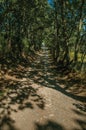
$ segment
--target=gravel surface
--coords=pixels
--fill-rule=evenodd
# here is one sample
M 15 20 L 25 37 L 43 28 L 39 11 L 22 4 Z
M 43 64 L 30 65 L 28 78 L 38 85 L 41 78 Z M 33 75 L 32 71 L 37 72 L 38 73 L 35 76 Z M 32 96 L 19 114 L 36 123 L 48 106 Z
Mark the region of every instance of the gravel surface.
M 79 99 L 67 92 L 62 88 L 59 82 L 55 79 L 55 75 L 54 70 L 55 72 L 54 66 L 52 66 L 52 61 L 48 52 L 47 48 L 43 47 L 42 46 L 42 51 L 39 53 L 37 58 L 30 67 L 27 68 L 26 72 L 24 72 L 21 80 L 17 81 L 16 80 L 15 87 L 10 90 L 1 101 L 0 104 L 0 130 L 86 130 L 86 112 L 82 110 L 77 107 L 78 104 L 82 103 Z

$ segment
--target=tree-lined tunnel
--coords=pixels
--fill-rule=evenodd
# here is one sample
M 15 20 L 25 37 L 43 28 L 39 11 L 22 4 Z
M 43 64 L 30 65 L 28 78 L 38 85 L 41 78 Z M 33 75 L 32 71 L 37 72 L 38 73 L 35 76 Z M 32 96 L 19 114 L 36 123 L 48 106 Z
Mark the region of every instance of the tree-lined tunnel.
M 84 0 L 32 0 L 0 0 L 0 130 L 86 130 L 86 17 L 85 19 L 86 5 L 85 7 L 86 1 Z
M 43 42 L 50 48 L 51 52 L 56 63 L 60 63 L 59 62 L 65 66 L 72 66 L 73 69 L 78 69 L 78 67 L 81 71 L 85 69 L 86 59 L 85 61 L 86 55 L 86 35 L 85 30 L 86 32 L 86 28 L 85 9 L 86 11 L 85 4 L 86 4 L 85 0 L 81 0 L 73 1 L 75 0 L 70 1 L 70 0 L 65 1 L 61 0 L 61 1 L 56 0 L 52 0 L 46 1 L 48 0 L 40 1 L 36 0 L 34 1 L 22 0 L 22 2 L 19 0 L 8 0 L 10 1 L 4 0 L 0 0 L 0 57 L 6 57 L 19 58 L 27 55 L 32 51 L 40 50 L 41 46 Z

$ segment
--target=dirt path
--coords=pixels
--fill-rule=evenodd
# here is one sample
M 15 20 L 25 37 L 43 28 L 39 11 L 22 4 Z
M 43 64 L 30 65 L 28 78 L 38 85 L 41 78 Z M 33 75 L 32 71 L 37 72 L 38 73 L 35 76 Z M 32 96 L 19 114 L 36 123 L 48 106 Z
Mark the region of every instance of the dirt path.
M 76 96 L 65 91 L 60 84 L 56 79 L 56 71 L 52 65 L 52 61 L 49 55 L 48 56 L 48 52 L 47 48 L 42 48 L 43 50 L 39 55 L 37 58 L 30 67 L 25 68 L 20 70 L 21 71 L 19 78 L 17 73 L 16 76 L 17 80 L 15 79 L 14 79 L 10 81 L 10 77 L 8 83 L 6 80 L 6 85 L 9 89 L 9 90 L 2 100 L 0 102 L 0 130 L 86 130 L 86 112 L 78 108 L 78 104 L 86 100 L 78 96 Z

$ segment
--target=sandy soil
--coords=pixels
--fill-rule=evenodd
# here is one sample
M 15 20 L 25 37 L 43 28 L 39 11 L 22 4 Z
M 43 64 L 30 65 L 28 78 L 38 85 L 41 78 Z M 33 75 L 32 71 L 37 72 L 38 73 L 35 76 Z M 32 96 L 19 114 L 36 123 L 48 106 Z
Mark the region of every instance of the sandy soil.
M 8 88 L 9 88 L 7 93 L 6 94 L 0 102 L 0 130 L 86 130 L 86 112 L 82 106 L 80 107 L 81 104 L 86 101 L 84 97 L 81 97 L 77 95 L 74 95 L 64 89 L 64 85 L 63 87 L 56 78 L 57 75 L 55 71 L 54 66 L 52 66 L 52 61 L 48 53 L 48 52 L 47 48 L 42 48 L 43 51 L 39 54 L 35 61 L 32 64 L 32 65 L 26 68 L 21 68 L 20 78 L 16 73 L 16 77 L 12 78 L 10 77 L 12 76 L 11 72 L 6 76 L 4 77 L 10 81 L 5 84 Z

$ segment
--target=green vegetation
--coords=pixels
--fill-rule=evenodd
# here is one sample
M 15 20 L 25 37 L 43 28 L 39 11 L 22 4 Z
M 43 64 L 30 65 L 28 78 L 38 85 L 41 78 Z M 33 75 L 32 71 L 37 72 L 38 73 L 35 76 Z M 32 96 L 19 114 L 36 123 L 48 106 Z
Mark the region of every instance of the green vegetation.
M 66 128 L 68 129 L 77 130 L 79 129 L 86 130 L 86 124 L 85 119 L 86 113 L 86 0 L 50 0 L 54 3 L 49 4 L 49 0 L 0 0 L 0 130 L 13 130 L 24 129 L 45 130 L 57 130 L 62 130 Z M 62 123 L 62 127 L 52 122 L 54 120 L 57 122 Z M 52 121 L 48 121 L 48 119 L 52 119 Z M 47 120 L 47 124 L 43 125 Z
M 37 51 L 41 49 L 41 46 L 43 42 L 48 46 L 52 55 L 56 65 L 67 69 L 76 70 L 83 71 L 81 70 L 86 71 L 86 41 L 86 20 L 85 16 L 86 8 L 86 1 L 84 0 L 71 0 L 73 1 L 67 0 L 54 0 L 53 7 L 51 7 L 47 1 L 47 0 L 40 1 L 36 0 L 32 1 L 33 0 L 21 0 L 23 1 L 17 0 L 8 0 L 10 1 L 4 0 L 0 0 L 0 56 L 1 62 L 0 64 L 2 64 L 3 59 L 7 60 L 7 58 L 9 62 L 9 59 L 15 61 L 23 58 L 27 58 L 29 54 L 33 54 L 31 52 Z
M 79 71 L 84 69 L 85 71 L 86 65 L 86 30 L 86 20 L 85 16 L 86 6 L 85 7 L 86 3 L 85 0 L 79 0 L 73 1 L 75 0 L 69 1 L 70 0 L 64 1 L 65 0 L 58 1 L 60 0 L 54 0 L 54 8 L 52 9 L 52 13 L 50 18 L 52 18 L 52 23 L 50 27 L 49 26 L 50 32 L 48 29 L 48 36 L 50 37 L 49 42 L 49 43 L 53 57 L 55 61 L 56 62 L 63 65 L 63 67 L 69 68 L 70 66 L 71 68 L 71 69 L 75 70 L 79 68 Z M 52 25 L 52 30 L 51 28 Z

